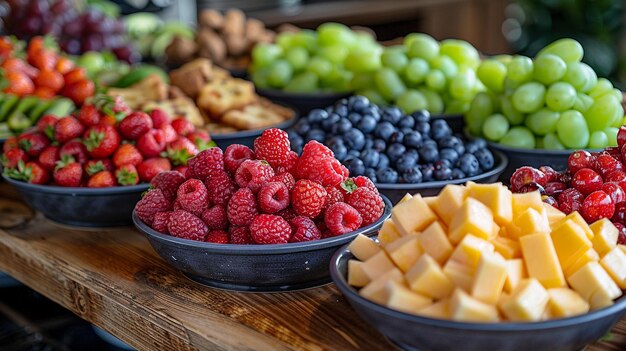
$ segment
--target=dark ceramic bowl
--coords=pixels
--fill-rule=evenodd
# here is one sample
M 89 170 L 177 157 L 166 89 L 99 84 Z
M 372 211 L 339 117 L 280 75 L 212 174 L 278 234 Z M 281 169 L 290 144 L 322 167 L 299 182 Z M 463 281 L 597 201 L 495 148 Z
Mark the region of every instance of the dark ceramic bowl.
M 132 225 L 132 219 L 131 215 L 135 205 L 141 198 L 141 194 L 148 189 L 149 184 L 142 184 L 133 186 L 101 188 L 64 187 L 48 185 L 37 185 L 19 181 L 3 176 L 5 180 L 16 188 L 25 202 L 32 208 L 43 213 L 44 216 L 52 221 L 68 225 L 86 227 L 108 227 Z
M 459 115 L 433 115 L 432 114 L 431 119 L 442 119 L 446 120 L 451 129 L 456 133 L 463 133 L 464 128 L 465 124 L 463 115 L 457 114 Z
M 434 181 L 415 184 L 391 184 L 377 183 L 375 184 L 381 193 L 385 195 L 395 204 L 408 193 L 411 194 L 419 193 L 423 196 L 434 196 L 438 194 L 443 187 L 449 184 L 463 184 L 469 181 L 473 181 L 479 183 L 489 183 L 496 182 L 502 173 L 506 169 L 508 162 L 507 157 L 501 152 L 491 149 L 494 156 L 494 168 L 488 172 L 478 175 L 461 179 L 444 181 Z
M 319 108 L 325 108 L 332 105 L 337 101 L 343 98 L 346 98 L 352 95 L 352 93 L 343 93 L 323 92 L 307 94 L 303 93 L 294 93 L 273 89 L 256 88 L 256 93 L 274 102 L 276 102 L 291 106 L 297 109 L 300 114 L 304 116 L 314 109 Z
M 481 351 L 493 350 L 504 351 L 570 351 L 581 350 L 588 344 L 604 336 L 626 313 L 626 296 L 622 296 L 612 306 L 578 316 L 550 321 L 530 323 L 468 323 L 422 317 L 394 310 L 370 301 L 360 296 L 355 289 L 349 286 L 346 279 L 348 260 L 353 258 L 346 245 L 334 254 L 330 263 L 330 273 L 333 281 L 359 315 L 394 343 L 406 350 L 435 351 L 446 350 Z
M 133 219 L 136 226 L 146 236 L 157 253 L 172 266 L 181 271 L 192 280 L 211 287 L 240 291 L 263 292 L 297 290 L 322 285 L 331 282 L 328 270 L 328 264 L 332 255 L 338 248 L 347 243 L 360 233 L 369 236 L 376 234 L 383 221 L 389 217 L 392 207 L 390 201 L 383 196 L 385 203 L 385 210 L 380 219 L 371 225 L 341 236 L 307 242 L 269 245 L 247 245 L 219 244 L 183 239 L 159 233 L 147 226 L 133 213 Z

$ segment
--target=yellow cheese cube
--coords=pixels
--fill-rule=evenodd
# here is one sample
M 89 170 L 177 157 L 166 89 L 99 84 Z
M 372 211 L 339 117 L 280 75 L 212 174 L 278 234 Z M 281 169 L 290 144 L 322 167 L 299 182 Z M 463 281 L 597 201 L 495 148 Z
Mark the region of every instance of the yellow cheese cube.
M 603 308 L 608 307 L 614 304 L 613 300 L 614 298 L 607 294 L 606 290 L 601 290 L 593 294 L 590 300 L 590 310 L 595 310 Z
M 437 219 L 435 214 L 426 203 L 419 194 L 417 194 L 405 202 L 396 205 L 392 210 L 392 219 L 398 230 L 401 235 L 407 235 L 412 232 L 417 231 L 421 231 Z
M 448 184 L 440 192 L 434 204 L 434 209 L 437 214 L 446 224 L 450 223 L 451 219 L 455 216 L 457 211 L 463 206 L 464 201 L 468 193 L 466 186 Z
M 472 182 L 468 182 L 469 196 L 481 202 L 491 209 L 495 222 L 502 226 L 511 222 L 513 218 L 512 209 L 512 192 L 500 183 L 488 184 L 479 184 Z
M 391 219 L 386 219 L 383 223 L 378 235 L 378 240 L 381 246 L 385 247 L 392 242 L 400 238 L 401 236 L 396 227 L 394 223 Z
M 388 298 L 386 288 L 385 290 L 386 285 L 390 282 L 398 282 L 404 284 L 404 277 L 399 269 L 395 268 L 373 280 L 363 288 L 359 290 L 359 294 L 365 298 L 377 303 L 381 304 L 385 304 Z
M 565 286 L 565 279 L 554 247 L 549 234 L 539 233 L 537 234 L 524 235 L 520 238 L 520 242 L 524 259 L 526 264 L 527 271 L 530 278 L 536 278 L 545 288 L 552 288 Z
M 622 289 L 626 289 L 626 254 L 619 248 L 615 247 L 610 251 L 604 255 L 604 256 L 600 261 L 601 266 L 606 270 L 616 284 Z
M 517 286 L 519 282 L 528 277 L 524 261 L 521 259 L 510 259 L 506 261 L 507 275 L 504 286 L 504 291 L 509 293 L 513 291 Z
M 500 253 L 503 257 L 507 259 L 516 258 L 521 258 L 521 247 L 519 242 L 509 238 L 498 236 L 491 240 L 491 242 L 494 246 L 496 252 Z
M 619 243 L 618 247 L 621 250 L 625 253 L 626 253 L 626 245 L 620 244 Z
M 352 259 L 348 261 L 348 284 L 352 286 L 359 287 L 363 287 L 369 283 L 370 279 L 365 273 L 362 268 L 363 262 L 356 260 Z
M 549 296 L 547 291 L 538 280 L 531 278 L 520 282 L 510 295 L 500 299 L 498 306 L 502 313 L 511 321 L 527 321 L 529 322 L 541 320 L 543 314 L 549 300 Z
M 621 291 L 616 284 L 598 262 L 592 261 L 589 262 L 576 272 L 568 277 L 568 282 L 573 289 L 577 292 L 585 299 L 590 302 L 592 309 L 594 309 L 594 304 L 601 304 L 606 303 L 606 300 L 613 300 L 621 295 Z M 597 300 L 595 301 L 591 298 L 595 295 Z
M 455 244 L 460 242 L 466 234 L 471 234 L 486 239 L 490 239 L 492 230 L 493 216 L 490 209 L 480 202 L 472 198 L 467 198 L 461 207 L 450 222 L 449 229 L 449 233 L 450 241 Z
M 492 240 L 496 237 L 497 237 L 500 231 L 500 226 L 494 222 L 493 222 L 492 226 L 492 230 L 491 235 L 489 239 Z
M 546 203 L 543 203 L 544 208 L 550 225 L 556 224 L 558 222 L 563 219 L 566 215 L 558 209 L 551 205 Z
M 380 247 L 375 241 L 368 237 L 362 234 L 358 234 L 353 240 L 348 247 L 348 248 L 355 257 L 361 261 L 365 261 L 381 251 Z
M 428 197 L 423 197 L 423 198 L 425 202 L 429 207 L 432 211 L 436 213 L 436 209 L 435 208 L 437 201 L 437 196 L 430 196 Z
M 533 192 L 512 194 L 512 202 L 513 218 L 517 217 L 517 216 L 525 211 L 529 208 L 533 208 L 537 211 L 541 211 L 544 208 L 539 191 L 535 191 Z
M 463 289 L 468 292 L 470 292 L 473 284 L 474 278 L 472 269 L 468 266 L 454 260 L 448 260 L 448 262 L 444 265 L 443 270 L 444 274 L 459 288 Z
M 395 268 L 395 266 L 388 256 L 383 250 L 379 252 L 366 261 L 361 265 L 362 269 L 366 275 L 371 279 L 369 280 L 374 280 L 385 273 Z
M 401 200 L 399 200 L 398 204 L 405 202 L 413 198 L 412 194 L 406 193 Z
M 405 285 L 395 282 L 388 282 L 385 287 L 387 299 L 385 305 L 390 308 L 404 312 L 411 313 L 415 313 L 420 309 L 432 305 L 433 301 L 432 299 L 416 293 L 409 289 Z
M 586 235 L 589 240 L 593 240 L 594 234 L 590 227 L 584 219 L 580 214 L 579 212 L 575 211 L 566 216 L 559 221 L 552 225 L 552 229 L 557 227 L 563 223 L 568 220 L 573 220 L 575 223 L 579 225 L 581 229 L 585 232 Z
M 400 270 L 404 272 L 408 271 L 420 257 L 423 252 L 419 244 L 417 235 L 412 234 L 404 236 L 388 245 L 385 249 L 391 259 Z
M 538 211 L 533 208 L 529 208 L 514 218 L 513 224 L 517 227 L 516 235 L 521 236 L 530 234 L 543 233 L 550 234 L 550 227 L 547 216 L 545 210 Z
M 483 302 L 469 295 L 461 289 L 455 289 L 455 290 L 450 299 L 450 313 L 453 320 L 469 322 L 497 322 L 499 319 L 497 310 L 495 306 Z
M 450 319 L 450 299 L 443 299 L 438 301 L 431 305 L 421 309 L 416 312 L 417 314 L 425 317 L 441 319 Z
M 443 264 L 448 258 L 452 252 L 453 248 L 446 234 L 445 230 L 439 222 L 435 221 L 421 233 L 417 235 L 419 243 L 423 251 L 435 259 L 438 263 Z
M 592 241 L 593 247 L 596 252 L 601 256 L 603 256 L 617 246 L 618 230 L 609 219 L 604 218 L 593 223 L 590 227 L 594 234 Z
M 572 264 L 566 269 L 564 269 L 565 276 L 568 277 L 577 271 L 590 261 L 599 261 L 600 258 L 596 251 L 592 248 L 588 250 Z
M 576 292 L 568 288 L 553 288 L 548 290 L 549 300 L 548 309 L 552 318 L 563 318 L 583 314 L 588 312 L 590 307 L 588 302 L 584 299 Z
M 489 304 L 496 304 L 504 286 L 507 275 L 507 267 L 505 259 L 500 255 L 496 253 L 486 253 L 481 256 L 475 276 L 471 292 L 471 295 L 475 298 Z
M 550 235 L 562 268 L 566 270 L 582 256 L 592 247 L 591 241 L 586 236 L 583 229 L 576 223 L 572 220 L 566 220 L 566 221 L 555 227 Z
M 424 253 L 416 263 L 405 275 L 405 277 L 411 290 L 429 297 L 439 299 L 447 297 L 451 294 L 454 287 L 452 282 L 443 272 L 440 266 L 433 258 Z
M 470 234 L 465 236 L 459 244 L 454 250 L 450 258 L 452 260 L 454 260 L 470 267 L 472 273 L 478 265 L 481 255 L 486 252 L 494 252 L 494 245 L 490 242 Z

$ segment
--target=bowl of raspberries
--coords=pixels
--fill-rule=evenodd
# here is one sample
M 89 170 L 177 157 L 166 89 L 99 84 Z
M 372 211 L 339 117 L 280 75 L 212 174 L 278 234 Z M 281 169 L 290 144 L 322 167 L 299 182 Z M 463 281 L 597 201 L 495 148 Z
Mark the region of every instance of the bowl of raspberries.
M 214 145 L 207 132 L 196 130 L 191 123 L 182 118 L 171 119 L 164 111 L 156 109 L 150 112 L 132 111 L 118 98 L 99 96 L 90 103 L 84 105 L 72 115 L 60 118 L 50 115 L 43 116 L 33 128 L 4 142 L 2 156 L 3 178 L 17 189 L 26 203 L 52 221 L 74 226 L 106 227 L 132 224 L 132 211 L 135 203 L 141 199 L 141 195 L 148 187 L 150 182 L 158 173 L 174 169 L 185 172 L 187 160 L 202 150 Z
M 189 161 L 185 175 L 175 171 L 161 173 L 152 180 L 150 189 L 136 205 L 133 216 L 136 227 L 145 234 L 155 250 L 163 259 L 192 279 L 208 286 L 243 291 L 278 291 L 308 288 L 330 282 L 328 264 L 333 252 L 359 234 L 374 235 L 390 214 L 391 204 L 385 196 L 381 195 L 369 179 L 362 176 L 351 178 L 347 169 L 336 160 L 331 150 L 315 140 L 304 146 L 301 156 L 291 150 L 287 133 L 279 129 L 267 129 L 254 143 L 253 148 L 238 144 L 229 145 L 224 151 L 215 147 L 203 151 Z

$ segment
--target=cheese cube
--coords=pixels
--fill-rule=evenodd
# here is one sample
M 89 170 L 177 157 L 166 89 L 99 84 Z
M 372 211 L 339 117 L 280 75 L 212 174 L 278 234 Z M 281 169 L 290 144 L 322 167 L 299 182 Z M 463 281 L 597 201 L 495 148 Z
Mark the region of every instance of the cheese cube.
M 606 290 L 601 290 L 593 294 L 590 300 L 590 310 L 595 310 L 603 308 L 608 307 L 614 304 L 613 299 L 615 298 L 607 294 Z
M 441 319 L 450 319 L 450 299 L 442 299 L 431 305 L 427 307 L 421 309 L 416 312 L 417 314 L 425 317 Z
M 549 300 L 548 304 L 551 318 L 563 318 L 583 314 L 588 312 L 590 307 L 587 301 L 574 291 L 568 288 L 553 288 L 548 290 Z
M 509 293 L 513 291 L 517 286 L 519 282 L 528 277 L 526 270 L 524 261 L 521 259 L 510 259 L 506 261 L 507 275 L 504 286 L 504 291 Z
M 577 271 L 590 261 L 599 261 L 600 258 L 596 251 L 592 248 L 588 250 L 571 265 L 566 269 L 564 269 L 565 276 L 568 277 Z
M 549 296 L 547 291 L 538 280 L 532 278 L 521 281 L 511 294 L 500 299 L 498 307 L 507 318 L 512 321 L 525 321 L 529 322 L 541 320 L 543 314 L 549 300 Z
M 525 211 L 529 208 L 533 208 L 537 211 L 541 211 L 543 208 L 543 202 L 540 194 L 538 190 L 533 192 L 512 194 L 512 202 L 513 218 L 517 217 L 517 216 Z
M 449 260 L 454 260 L 468 266 L 471 270 L 473 272 L 478 265 L 479 260 L 483 253 L 487 253 L 494 252 L 494 245 L 490 242 L 470 234 L 465 236 L 459 244 L 454 250 Z
M 438 263 L 443 264 L 448 258 L 452 252 L 453 248 L 446 234 L 445 230 L 439 222 L 435 221 L 421 233 L 416 236 L 423 251 L 435 259 Z
M 385 305 L 390 308 L 404 312 L 411 313 L 415 313 L 420 309 L 432 305 L 433 301 L 432 299 L 416 293 L 409 289 L 405 285 L 395 282 L 388 282 L 385 287 L 387 299 Z
M 620 243 L 617 247 L 625 253 L 626 253 L 626 245 L 621 244 Z
M 429 207 L 433 212 L 437 213 L 435 208 L 437 201 L 437 196 L 430 196 L 428 197 L 423 197 L 424 201 Z
M 391 259 L 400 270 L 404 272 L 408 271 L 420 257 L 423 252 L 419 244 L 417 235 L 412 234 L 404 236 L 388 245 L 385 249 Z
M 512 209 L 512 192 L 500 183 L 488 184 L 479 184 L 472 182 L 468 182 L 469 196 L 479 201 L 491 209 L 495 222 L 502 226 L 511 222 L 513 218 Z
M 498 236 L 491 240 L 491 242 L 494 246 L 496 252 L 500 253 L 503 257 L 507 259 L 516 258 L 521 258 L 521 247 L 519 242 L 509 238 Z
M 444 274 L 459 288 L 463 289 L 468 292 L 470 292 L 473 284 L 474 278 L 472 269 L 468 266 L 454 260 L 448 260 L 448 262 L 444 265 L 443 270 Z
M 348 261 L 348 284 L 352 286 L 358 287 L 362 287 L 366 285 L 370 282 L 370 278 L 366 275 L 362 268 L 363 262 L 356 260 L 352 259 Z
M 386 288 L 385 290 L 386 285 L 390 282 L 398 282 L 404 284 L 404 277 L 399 269 L 395 268 L 373 280 L 363 288 L 359 290 L 359 294 L 365 298 L 377 303 L 381 304 L 385 304 L 388 298 Z
M 406 193 L 401 200 L 399 200 L 398 204 L 403 203 L 413 198 L 412 194 Z
M 538 211 L 533 208 L 529 208 L 514 218 L 513 223 L 517 229 L 515 233 L 518 237 L 530 234 L 543 233 L 550 234 L 550 227 L 547 216 L 545 210 Z
M 362 234 L 358 234 L 350 244 L 348 248 L 355 257 L 361 261 L 365 261 L 381 251 L 381 247 L 375 243 L 372 239 Z
M 472 297 L 462 290 L 456 288 L 450 300 L 450 311 L 452 319 L 457 321 L 474 322 L 496 322 L 499 320 L 497 308 L 493 305 L 490 305 Z
M 565 279 L 554 247 L 549 234 L 539 233 L 522 236 L 520 240 L 523 256 L 525 260 L 527 271 L 530 278 L 536 278 L 545 288 L 552 288 L 565 286 Z
M 601 266 L 606 270 L 616 284 L 622 289 L 626 289 L 626 254 L 619 248 L 615 247 L 610 251 L 604 255 L 604 256 L 600 261 Z
M 603 256 L 617 246 L 618 230 L 609 219 L 604 218 L 593 223 L 590 227 L 594 234 L 592 241 L 593 247 L 596 252 L 601 256 Z
M 493 216 L 490 209 L 477 200 L 468 197 L 450 222 L 449 229 L 449 233 L 450 241 L 455 244 L 461 242 L 461 241 L 465 235 L 470 234 L 486 239 L 490 239 L 492 230 Z
M 588 250 L 592 247 L 591 241 L 586 236 L 583 229 L 576 223 L 572 220 L 566 220 L 566 221 L 555 227 L 550 235 L 562 268 L 566 270 L 570 266 L 580 258 Z
M 621 295 L 621 291 L 616 284 L 598 262 L 592 261 L 589 262 L 576 272 L 568 277 L 568 282 L 573 289 L 577 292 L 585 299 L 590 302 L 592 309 L 594 309 L 594 305 L 603 304 L 607 302 L 606 300 L 613 300 Z M 596 299 L 595 304 L 593 298 L 595 294 Z
M 566 215 L 558 209 L 551 205 L 546 203 L 543 203 L 543 204 L 549 223 L 551 226 L 556 223 L 563 219 Z
M 454 287 L 452 282 L 443 272 L 440 266 L 433 258 L 424 253 L 416 263 L 405 275 L 405 277 L 411 290 L 429 297 L 439 299 L 447 297 L 451 294 Z
M 463 206 L 464 201 L 468 193 L 466 186 L 448 184 L 440 192 L 434 204 L 434 209 L 438 216 L 442 219 L 444 223 L 449 224 L 451 220 L 459 209 Z
M 395 268 L 395 266 L 388 256 L 383 250 L 379 252 L 366 261 L 361 265 L 362 269 L 366 275 L 371 279 L 369 280 L 374 280 L 385 273 Z
M 556 228 L 557 227 L 563 223 L 568 220 L 572 220 L 577 224 L 582 228 L 586 235 L 589 240 L 593 240 L 594 234 L 590 227 L 578 211 L 575 211 L 566 216 L 552 226 L 552 228 Z
M 486 253 L 481 256 L 475 276 L 471 292 L 472 297 L 489 304 L 496 304 L 504 286 L 507 275 L 507 267 L 505 259 L 500 255 L 496 253 Z
M 401 237 L 401 236 L 396 227 L 394 223 L 391 219 L 386 219 L 383 223 L 380 230 L 379 229 L 378 240 L 382 247 L 386 247 L 390 243 L 396 240 Z
M 392 219 L 398 230 L 401 235 L 407 235 L 412 232 L 417 231 L 421 231 L 437 219 L 435 214 L 418 193 L 410 199 L 400 204 L 397 204 L 392 210 Z

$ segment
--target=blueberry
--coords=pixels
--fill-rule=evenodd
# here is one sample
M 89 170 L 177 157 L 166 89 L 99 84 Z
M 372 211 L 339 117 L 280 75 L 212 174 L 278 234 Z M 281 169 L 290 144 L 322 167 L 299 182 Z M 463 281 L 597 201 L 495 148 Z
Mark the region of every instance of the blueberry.
M 459 154 L 454 149 L 450 148 L 444 148 L 440 150 L 439 151 L 439 155 L 441 159 L 445 159 L 451 162 L 451 164 L 455 164 L 458 160 L 459 158 Z
M 457 154 L 461 155 L 465 153 L 465 147 L 462 140 L 459 138 L 454 136 L 451 136 L 440 139 L 439 138 L 438 144 L 440 148 L 450 148 L 454 149 L 457 153 Z
M 365 144 L 365 137 L 363 133 L 357 129 L 353 128 L 347 131 L 344 135 L 344 142 L 348 148 L 356 150 L 362 150 Z
M 384 140 L 380 139 L 375 139 L 372 148 L 375 150 L 379 152 L 385 152 L 383 151 L 387 148 L 387 144 Z
M 311 126 L 309 122 L 305 119 L 301 119 L 293 126 L 293 130 L 300 135 L 303 136 L 307 134 L 311 128 Z
M 362 120 L 362 116 L 358 113 L 352 112 L 353 113 L 349 113 L 348 117 L 347 117 L 350 122 L 354 125 L 356 125 Z
M 321 143 L 323 143 L 325 139 L 325 133 L 323 130 L 315 128 L 316 129 L 311 129 L 307 134 L 305 138 L 306 142 L 313 140 L 315 140 Z
M 405 183 L 411 183 L 413 184 L 422 182 L 423 178 L 422 174 L 418 167 L 412 167 L 405 171 L 402 175 L 402 181 Z
M 453 163 L 446 159 L 440 159 L 440 160 L 435 162 L 434 166 L 436 167 L 434 168 L 441 167 L 445 167 L 452 168 Z
M 466 151 L 467 153 L 471 153 L 473 154 L 480 149 L 479 144 L 474 140 L 472 141 L 470 141 L 465 144 Z
M 341 118 L 338 122 L 331 127 L 331 131 L 335 134 L 342 134 L 347 132 L 352 128 L 352 124 L 349 120 L 345 118 Z
M 439 180 L 447 180 L 451 179 L 452 175 L 452 171 L 449 167 L 443 166 L 441 167 L 435 167 L 435 169 L 433 173 L 434 179 Z
M 348 115 L 349 111 L 347 104 L 337 104 L 339 105 L 335 105 L 335 107 L 334 112 L 340 116 L 342 117 L 346 117 Z
M 475 142 L 479 150 L 480 149 L 487 148 L 487 143 L 484 139 L 480 138 L 478 138 L 474 140 L 474 144 Z
M 412 116 L 408 115 L 409 116 L 403 116 L 397 124 L 399 128 L 407 128 L 411 129 L 414 128 L 415 124 L 415 120 Z
M 416 131 L 411 131 L 413 132 L 407 133 L 405 134 L 404 139 L 404 145 L 408 147 L 417 148 L 418 148 L 423 145 L 422 144 L 422 136 L 420 132 Z
M 430 120 L 430 113 L 426 110 L 419 110 L 414 112 L 410 115 L 415 119 L 416 122 L 423 122 L 428 123 Z
M 392 184 L 394 184 L 398 182 L 398 173 L 394 170 L 390 168 L 384 168 L 379 170 L 378 170 L 376 174 L 376 177 L 379 183 Z
M 480 167 L 478 159 L 472 154 L 466 153 L 461 156 L 458 162 L 459 168 L 469 177 L 476 175 L 480 172 Z
M 364 175 L 372 180 L 372 182 L 376 183 L 377 181 L 376 174 L 376 170 L 372 168 L 366 168 L 364 174 Z
M 367 149 L 363 151 L 362 151 L 360 155 L 361 160 L 362 160 L 365 167 L 374 168 L 376 168 L 379 162 L 380 158 L 380 153 L 372 149 Z
M 374 143 L 374 139 L 373 139 L 368 135 L 367 134 L 365 141 L 365 143 L 363 149 L 373 149 Z
M 405 135 L 414 131 L 412 128 L 400 128 L 400 131 L 405 134 Z
M 395 162 L 395 168 L 399 173 L 403 173 L 407 171 L 409 169 L 416 167 L 417 165 L 418 158 L 414 155 L 404 154 Z
M 419 132 L 424 136 L 429 135 L 431 128 L 430 124 L 427 122 L 417 122 L 415 128 L 415 130 Z
M 386 141 L 388 141 L 390 136 L 395 132 L 395 128 L 394 127 L 391 123 L 387 121 L 383 121 L 376 127 L 374 132 L 375 136 L 376 136 Z
M 356 157 L 348 156 L 343 161 L 344 166 L 349 170 L 350 174 L 355 176 L 359 175 L 363 175 L 365 171 L 365 167 L 363 163 L 360 159 Z
M 435 140 L 439 140 L 441 139 L 452 135 L 452 131 L 446 121 L 442 119 L 437 119 L 432 122 L 431 131 L 431 137 Z
M 304 143 L 304 141 L 302 137 L 298 135 L 294 135 L 289 137 L 290 141 L 291 149 L 297 153 L 301 153 Z
M 380 154 L 380 157 L 377 169 L 381 169 L 389 167 L 390 163 L 390 161 L 387 155 L 383 154 Z
M 425 163 L 431 163 L 436 162 L 439 158 L 439 153 L 437 148 L 436 147 L 428 146 L 425 145 L 419 149 L 418 150 L 421 161 Z
M 360 152 L 357 150 L 349 150 L 348 152 L 348 156 L 355 157 L 357 158 L 360 157 Z
M 356 124 L 356 127 L 364 133 L 370 133 L 376 129 L 377 122 L 376 121 L 372 116 L 366 115 Z
M 339 122 L 342 118 L 337 114 L 335 113 L 331 113 L 328 118 L 327 118 L 321 122 L 321 126 L 323 130 L 329 132 L 331 131 L 333 126 Z
M 394 144 L 390 144 L 388 148 L 386 153 L 389 158 L 391 162 L 395 162 L 403 155 L 407 148 L 403 145 L 398 143 L 392 143 Z
M 424 141 L 423 146 L 426 147 L 426 146 L 434 148 L 438 148 L 438 143 L 431 139 L 428 139 Z
M 404 140 L 404 133 L 400 132 L 400 131 L 393 132 L 389 139 L 389 141 L 392 143 L 398 143 L 402 144 Z
M 380 112 L 377 106 L 373 105 L 372 105 L 369 107 L 364 109 L 361 113 L 364 116 L 370 116 L 376 120 L 378 122 L 382 121 L 381 120 L 381 117 Z
M 328 118 L 328 114 L 329 115 L 327 111 L 322 109 L 315 109 L 311 111 L 310 111 L 307 117 L 307 120 L 312 124 L 320 123 L 324 119 Z
M 454 168 L 452 171 L 452 179 L 462 179 L 466 177 L 465 173 L 458 168 Z
M 403 115 L 400 109 L 396 107 L 388 107 L 383 110 L 382 119 L 384 121 L 390 122 L 391 124 L 396 125 L 397 125 Z
M 485 171 L 490 170 L 494 167 L 494 163 L 495 163 L 493 155 L 489 149 L 485 148 L 481 149 L 480 149 L 474 153 L 474 156 L 478 159 L 479 163 L 481 169 Z
M 347 156 L 348 151 L 343 141 L 340 137 L 335 136 L 327 140 L 325 144 L 327 146 L 332 150 L 336 158 L 341 161 L 342 160 Z
M 419 154 L 417 150 L 412 148 L 407 148 L 405 155 L 409 155 L 416 158 L 417 159 L 419 158 Z
M 348 99 L 348 107 L 351 111 L 360 112 L 361 112 L 365 109 L 370 106 L 370 100 L 363 96 L 353 96 Z
M 420 165 L 419 169 L 421 170 L 422 176 L 424 182 L 431 181 L 433 180 L 434 167 L 430 164 L 426 164 L 424 165 Z

